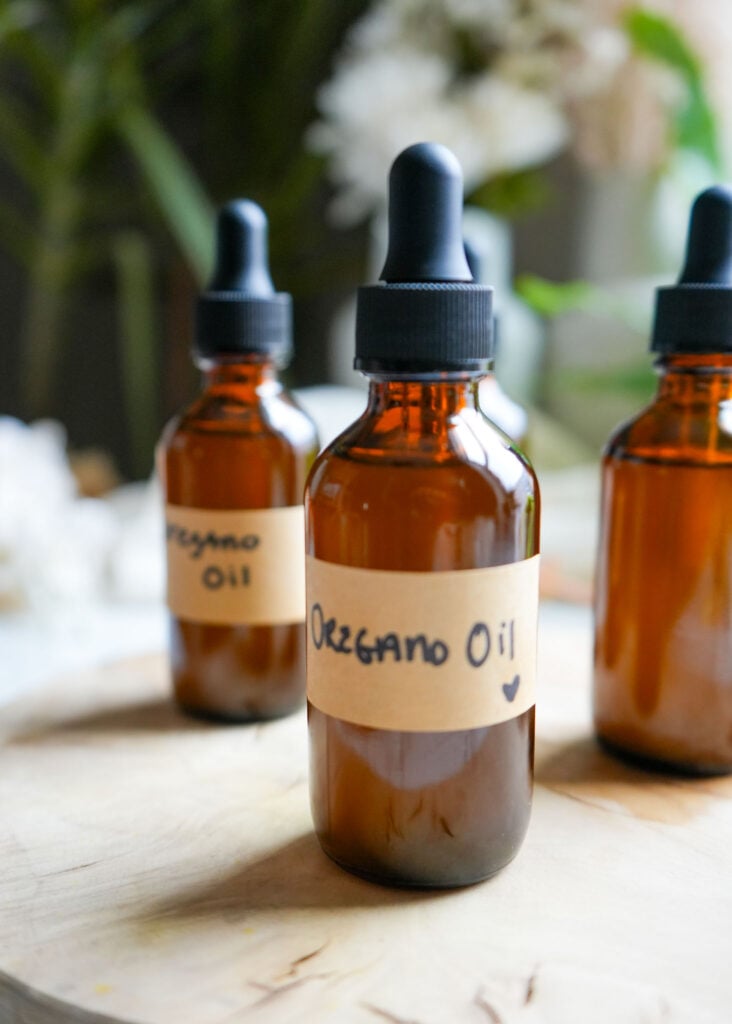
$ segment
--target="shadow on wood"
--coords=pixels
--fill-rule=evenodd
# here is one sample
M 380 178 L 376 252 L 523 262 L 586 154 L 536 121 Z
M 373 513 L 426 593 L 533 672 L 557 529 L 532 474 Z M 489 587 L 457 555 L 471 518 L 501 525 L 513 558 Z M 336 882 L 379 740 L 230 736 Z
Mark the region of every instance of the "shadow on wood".
M 692 777 L 649 770 L 620 760 L 606 753 L 593 738 L 584 736 L 564 744 L 542 742 L 537 753 L 535 776 L 536 784 L 554 792 L 602 809 L 651 821 L 681 824 L 705 812 L 707 800 L 732 797 L 732 777 Z
M 253 860 L 226 875 L 216 874 L 208 884 L 198 884 L 152 906 L 142 917 L 142 922 L 155 928 L 178 921 L 184 925 L 197 918 L 215 918 L 244 924 L 248 917 L 263 911 L 288 912 L 292 910 L 392 906 L 449 898 L 451 891 L 402 890 L 384 887 L 352 875 L 334 864 L 322 851 L 314 834 L 304 833 L 296 839 Z
M 7 742 L 12 745 L 31 744 L 57 741 L 66 737 L 70 739 L 83 733 L 87 740 L 95 734 L 127 734 L 156 732 L 206 732 L 215 728 L 213 723 L 187 716 L 169 699 L 156 697 L 151 699 L 108 707 L 101 710 L 39 722 L 37 726 L 33 723 L 8 737 Z

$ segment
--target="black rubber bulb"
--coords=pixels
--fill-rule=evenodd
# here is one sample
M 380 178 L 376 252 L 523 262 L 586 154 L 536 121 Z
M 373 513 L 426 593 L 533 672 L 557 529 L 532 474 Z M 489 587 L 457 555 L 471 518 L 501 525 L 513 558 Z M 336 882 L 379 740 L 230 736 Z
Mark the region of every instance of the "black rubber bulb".
M 454 282 L 469 282 L 473 280 L 464 254 L 462 228 L 463 198 L 463 180 L 460 164 L 450 150 L 436 143 L 419 143 L 404 150 L 393 163 L 389 178 L 389 248 L 381 279 L 387 283 Z
M 732 187 L 714 186 L 701 193 L 694 202 L 691 213 L 685 264 L 678 284 L 713 284 L 732 285 Z
M 268 261 L 268 230 L 267 219 L 262 209 L 255 203 L 249 200 L 235 200 L 224 206 L 219 213 L 216 228 L 216 260 L 213 275 L 208 288 L 208 292 L 240 292 L 252 297 L 268 298 L 276 292 L 270 276 Z

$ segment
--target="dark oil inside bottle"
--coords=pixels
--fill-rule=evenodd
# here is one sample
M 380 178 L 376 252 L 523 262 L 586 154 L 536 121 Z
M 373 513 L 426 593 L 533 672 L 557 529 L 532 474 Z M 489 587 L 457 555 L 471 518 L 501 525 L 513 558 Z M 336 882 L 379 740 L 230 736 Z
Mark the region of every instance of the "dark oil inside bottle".
M 301 504 L 305 481 L 318 449 L 313 424 L 278 383 L 271 361 L 251 357 L 208 365 L 206 390 L 188 410 L 169 424 L 161 442 L 159 458 L 167 503 L 200 509 L 223 510 L 267 509 Z M 287 714 L 303 703 L 305 687 L 305 627 L 303 623 L 276 625 L 221 625 L 187 621 L 171 615 L 170 630 L 171 663 L 175 698 L 185 710 L 203 717 L 241 721 L 272 718 Z
M 318 461 L 311 477 L 306 504 L 308 553 L 322 560 L 356 568 L 435 573 L 511 563 L 535 555 L 538 545 L 538 508 L 536 482 L 528 465 L 495 431 L 477 408 L 477 381 L 372 382 L 369 409 Z M 331 717 L 310 704 L 311 798 L 316 831 L 324 851 L 351 871 L 388 883 L 418 886 L 449 886 L 473 883 L 496 872 L 516 854 L 528 825 L 532 792 L 534 709 L 501 724 L 453 732 L 414 732 L 367 728 Z M 342 686 L 349 686 L 346 668 Z
M 693 772 L 720 772 L 732 769 L 732 519 L 732 420 L 726 411 L 732 398 L 732 356 L 686 356 L 667 358 L 655 403 L 611 441 L 603 466 L 603 509 L 596 592 L 595 679 L 594 698 L 597 735 L 617 752 Z

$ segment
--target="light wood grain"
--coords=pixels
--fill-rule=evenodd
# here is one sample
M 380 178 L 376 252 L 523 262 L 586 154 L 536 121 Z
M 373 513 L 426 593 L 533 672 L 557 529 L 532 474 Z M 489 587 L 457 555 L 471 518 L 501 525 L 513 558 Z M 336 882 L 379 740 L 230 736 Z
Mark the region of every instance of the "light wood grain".
M 732 1000 L 732 779 L 679 780 L 625 768 L 595 749 L 589 730 L 589 626 L 587 618 L 549 609 L 542 624 L 536 797 L 530 834 L 517 860 L 495 879 L 467 890 L 427 894 L 387 890 L 349 876 L 325 859 L 312 835 L 307 799 L 304 715 L 264 726 L 220 728 L 187 721 L 170 706 L 163 658 L 143 659 L 66 679 L 6 710 L 0 729 L 0 1024 L 216 1024 L 305 1022 L 474 1024 L 729 1024 Z

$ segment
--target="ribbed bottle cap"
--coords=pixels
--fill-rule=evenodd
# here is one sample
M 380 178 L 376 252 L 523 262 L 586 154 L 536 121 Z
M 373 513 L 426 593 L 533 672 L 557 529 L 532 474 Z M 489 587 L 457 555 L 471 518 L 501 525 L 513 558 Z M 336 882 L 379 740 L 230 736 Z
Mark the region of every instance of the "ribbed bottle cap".
M 282 363 L 290 356 L 292 348 L 292 315 L 290 294 L 276 293 L 269 273 L 266 216 L 258 205 L 248 200 L 234 200 L 222 208 L 218 216 L 216 230 L 216 260 L 213 275 L 206 291 L 199 297 L 196 308 L 195 351 L 200 356 L 259 353 L 268 354 Z
M 716 186 L 703 191 L 696 199 L 691 212 L 685 264 L 677 285 L 657 289 L 656 307 L 651 350 L 662 353 L 708 353 L 732 351 L 732 187 Z
M 392 165 L 389 180 L 389 248 L 381 279 L 384 283 L 358 289 L 355 368 L 370 372 L 416 373 L 486 369 L 492 356 L 492 289 L 474 283 L 465 256 L 462 235 L 463 185 L 461 167 L 452 153 L 442 145 L 422 142 L 403 151 Z

